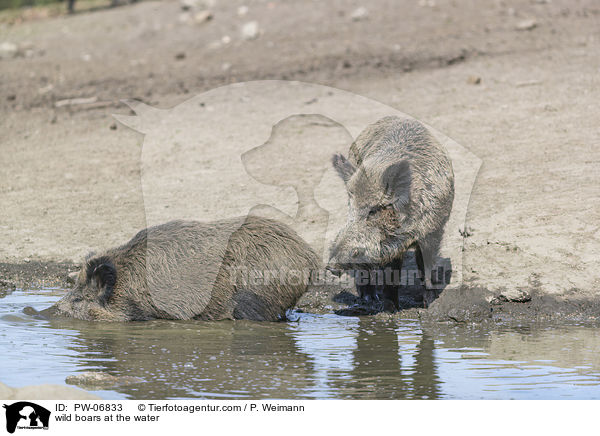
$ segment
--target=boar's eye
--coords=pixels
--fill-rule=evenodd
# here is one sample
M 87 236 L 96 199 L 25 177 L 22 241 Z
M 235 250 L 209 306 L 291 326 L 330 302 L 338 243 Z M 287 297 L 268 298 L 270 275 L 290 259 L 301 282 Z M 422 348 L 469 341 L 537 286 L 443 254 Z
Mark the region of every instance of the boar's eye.
M 371 208 L 368 213 L 368 217 L 373 217 L 377 214 L 382 211 L 390 210 L 394 209 L 392 204 L 387 204 L 385 205 L 379 205 Z

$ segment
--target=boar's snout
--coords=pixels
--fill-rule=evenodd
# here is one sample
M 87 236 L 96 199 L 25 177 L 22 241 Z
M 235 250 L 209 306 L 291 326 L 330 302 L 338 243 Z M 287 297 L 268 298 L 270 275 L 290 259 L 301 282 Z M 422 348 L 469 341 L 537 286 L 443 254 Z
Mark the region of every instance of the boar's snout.
M 48 319 L 57 318 L 57 310 L 56 305 L 51 306 L 51 307 L 44 309 L 40 311 L 37 310 L 32 307 L 28 306 L 23 309 L 23 313 L 27 315 L 33 316 L 39 318 Z
M 342 275 L 342 269 L 335 267 L 330 264 L 326 266 L 326 270 L 332 273 L 334 276 L 339 277 Z
M 58 314 L 57 315 L 57 310 L 56 305 L 54 305 L 50 307 L 42 310 L 38 312 L 38 315 L 44 318 L 49 319 L 56 318 Z
M 351 223 L 341 230 L 338 234 L 330 249 L 330 257 L 327 269 L 334 273 L 338 272 L 340 274 L 345 270 L 368 269 L 369 266 L 378 264 L 381 253 L 380 232 L 374 228 L 370 228 L 362 223 Z
M 338 277 L 342 274 L 343 270 L 348 270 L 367 264 L 364 254 L 365 250 L 359 247 L 354 247 L 346 250 L 338 249 L 333 251 L 330 257 L 329 262 L 326 268 L 328 270 Z

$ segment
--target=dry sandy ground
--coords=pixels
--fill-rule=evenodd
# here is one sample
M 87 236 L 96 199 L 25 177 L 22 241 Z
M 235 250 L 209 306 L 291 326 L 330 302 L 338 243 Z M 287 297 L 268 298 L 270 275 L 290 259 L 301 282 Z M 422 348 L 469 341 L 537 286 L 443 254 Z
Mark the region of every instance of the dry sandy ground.
M 449 313 L 453 301 L 479 305 L 478 312 L 489 310 L 485 298 L 507 290 L 526 290 L 547 312 L 559 310 L 555 303 L 571 304 L 587 317 L 598 317 L 600 240 L 600 107 L 600 6 L 593 0 L 442 1 L 280 1 L 217 1 L 208 3 L 214 19 L 203 23 L 185 22 L 179 2 L 146 2 L 118 8 L 0 26 L 0 40 L 17 44 L 21 55 L 0 60 L 0 260 L 5 280 L 18 281 L 27 275 L 27 262 L 42 270 L 62 271 L 53 262 L 76 261 L 90 249 L 123 243 L 146 224 L 140 177 L 142 135 L 115 123 L 111 113 L 130 113 L 118 100 L 135 97 L 160 108 L 169 108 L 215 86 L 256 79 L 290 79 L 329 85 L 377 100 L 419 119 L 475 153 L 483 161 L 470 202 L 466 223 L 471 231 L 464 244 L 464 287 L 439 299 L 439 309 Z M 256 39 L 246 40 L 240 34 L 243 23 L 255 20 L 260 30 Z M 58 100 L 94 97 L 93 103 L 56 107 Z M 360 6 L 368 7 L 368 16 L 353 21 L 351 13 Z M 461 314 L 452 314 L 452 319 L 468 318 L 468 308 Z M 244 17 L 237 12 L 240 5 L 249 7 Z

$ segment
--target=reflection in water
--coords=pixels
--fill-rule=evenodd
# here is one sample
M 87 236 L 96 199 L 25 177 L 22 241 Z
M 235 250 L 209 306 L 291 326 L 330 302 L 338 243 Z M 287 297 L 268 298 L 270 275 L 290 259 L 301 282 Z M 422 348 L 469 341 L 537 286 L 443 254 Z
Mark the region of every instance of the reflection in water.
M 439 380 L 436 371 L 436 367 L 434 357 L 434 341 L 424 333 L 423 334 L 415 357 L 416 363 L 415 362 L 414 391 L 414 397 L 421 399 L 438 399 L 438 386 Z
M 307 356 L 312 363 L 313 371 L 313 384 L 306 396 L 321 398 L 339 398 L 339 392 L 336 380 L 341 379 L 351 380 L 350 373 L 355 365 L 353 360 L 352 351 L 356 348 L 358 327 L 358 321 L 354 318 L 347 317 L 327 316 L 322 317 L 307 315 L 297 323 L 290 325 L 288 334 L 294 339 L 299 352 Z
M 374 398 L 379 399 L 402 398 L 406 395 L 407 388 L 406 381 L 403 377 L 398 346 L 398 336 L 393 327 L 384 329 L 377 329 L 368 318 L 362 318 L 359 323 L 359 331 L 357 341 L 357 346 L 353 351 L 355 366 L 352 372 L 352 382 L 349 386 L 352 393 L 362 398 Z
M 52 304 L 63 293 L 55 290 L 31 292 L 17 291 L 0 298 L 0 352 L 3 357 L 0 367 L 0 381 L 13 386 L 47 383 L 63 384 L 66 376 L 83 371 L 101 371 L 117 376 L 136 376 L 145 382 L 95 392 L 105 398 L 159 399 L 176 398 L 351 398 L 359 399 L 446 398 L 600 398 L 600 334 L 596 329 L 573 326 L 528 329 L 500 328 L 490 332 L 474 326 L 422 325 L 416 321 L 381 321 L 369 316 L 363 318 L 301 314 L 298 322 L 288 323 L 163 321 L 107 324 L 68 320 L 47 322 L 22 314 L 23 307 L 34 304 L 39 310 Z
M 101 326 L 95 329 L 82 330 L 77 342 L 81 345 L 85 345 L 86 351 L 81 354 L 81 363 L 88 367 L 101 358 L 100 369 L 114 375 L 135 375 L 142 378 L 147 382 L 137 386 L 132 393 L 129 385 L 116 389 L 136 399 L 147 398 L 239 398 L 244 397 L 287 398 L 304 389 L 312 369 L 305 354 L 297 353 L 293 339 L 269 323 L 233 322 L 203 323 L 158 322 Z

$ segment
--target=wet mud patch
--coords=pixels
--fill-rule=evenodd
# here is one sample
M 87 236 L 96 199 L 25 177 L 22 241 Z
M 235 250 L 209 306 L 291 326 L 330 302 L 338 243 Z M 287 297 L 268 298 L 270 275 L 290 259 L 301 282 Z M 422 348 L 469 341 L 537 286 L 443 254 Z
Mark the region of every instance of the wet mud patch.
M 49 286 L 67 286 L 67 278 L 69 273 L 78 270 L 79 266 L 71 262 L 61 262 L 51 261 L 45 262 L 44 261 L 32 261 L 20 263 L 0 263 L 0 292 L 5 289 L 16 288 L 26 289 L 27 288 L 37 288 Z
M 444 322 L 448 321 L 460 323 L 492 323 L 497 324 L 554 322 L 573 322 L 597 325 L 600 321 L 600 300 L 590 297 L 573 296 L 563 295 L 559 296 L 547 295 L 535 290 L 517 293 L 515 299 L 509 299 L 500 294 L 494 297 L 487 288 L 464 285 L 459 288 L 444 291 L 427 311 L 422 312 L 422 319 Z
M 94 371 L 87 371 L 77 374 L 71 375 L 66 377 L 65 382 L 71 385 L 75 385 L 81 388 L 90 390 L 113 389 L 119 386 L 126 385 L 130 385 L 144 382 L 144 380 L 138 377 L 132 376 L 115 376 L 107 373 Z
M 600 323 L 600 301 L 592 297 L 583 298 L 577 295 L 550 296 L 534 290 L 516 294 L 519 298 L 509 299 L 501 294 L 495 295 L 489 290 L 483 287 L 464 285 L 455 289 L 447 289 L 438 294 L 435 300 L 426 309 L 423 303 L 422 288 L 414 286 L 400 291 L 401 310 L 395 310 L 391 302 L 383 301 L 366 302 L 359 297 L 355 289 L 343 289 L 333 286 L 310 289 L 298 302 L 296 309 L 301 312 L 320 314 L 335 314 L 345 316 L 371 316 L 381 319 L 415 319 L 439 322 L 492 324 L 535 323 L 556 321 L 573 322 L 596 325 Z

